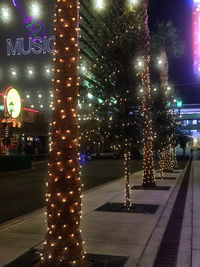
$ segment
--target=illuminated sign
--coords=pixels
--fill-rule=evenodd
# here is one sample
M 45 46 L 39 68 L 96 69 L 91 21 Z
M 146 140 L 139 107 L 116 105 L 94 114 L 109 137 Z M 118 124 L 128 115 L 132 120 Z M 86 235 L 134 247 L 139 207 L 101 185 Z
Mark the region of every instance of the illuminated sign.
M 21 111 L 21 100 L 20 96 L 18 92 L 15 88 L 11 87 L 10 87 L 6 90 L 5 97 L 4 101 L 5 109 L 9 115 L 13 118 L 17 118 L 19 115 Z
M 52 36 L 48 38 L 46 35 L 42 40 L 40 37 L 34 37 L 36 38 L 29 37 L 28 41 L 25 45 L 25 41 L 24 38 L 17 38 L 14 44 L 11 39 L 6 39 L 7 51 L 7 56 L 24 55 L 28 55 L 32 53 L 36 55 L 50 53 L 48 54 L 53 54 L 54 52 L 54 46 L 55 36 Z
M 22 15 L 24 19 L 24 25 L 26 29 L 28 29 L 29 32 L 32 37 L 37 37 L 42 39 L 45 35 L 45 28 L 43 23 L 37 20 L 34 17 L 30 16 L 32 17 L 27 16 L 23 9 L 18 1 L 19 0 L 11 0 L 13 1 L 13 5 L 18 8 L 18 9 Z
M 177 101 L 177 107 L 182 107 L 182 101 Z
M 200 0 L 193 0 L 193 62 L 194 73 L 198 75 L 200 75 Z

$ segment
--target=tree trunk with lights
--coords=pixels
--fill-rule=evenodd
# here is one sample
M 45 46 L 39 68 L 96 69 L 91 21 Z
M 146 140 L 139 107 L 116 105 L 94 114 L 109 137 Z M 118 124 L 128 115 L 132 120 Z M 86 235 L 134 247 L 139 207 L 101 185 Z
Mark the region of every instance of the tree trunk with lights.
M 172 146 L 171 144 L 172 150 L 172 167 L 173 169 L 177 169 L 178 167 L 178 163 L 176 153 L 176 139 L 175 134 L 174 132 L 172 139 Z M 173 117 L 173 122 L 174 128 L 176 124 L 174 111 L 173 109 L 173 114 L 172 119 Z
M 125 99 L 122 98 L 120 104 L 120 113 L 122 114 L 121 133 L 123 142 L 122 144 L 123 148 L 124 160 L 124 172 L 125 188 L 124 193 L 125 191 L 125 207 L 128 209 L 130 209 L 131 205 L 131 198 L 130 179 L 130 147 L 128 143 L 128 139 L 126 137 L 126 132 L 125 128 L 127 121 L 126 123 L 125 114 Z M 124 90 L 122 90 L 122 96 Z M 122 88 L 124 88 L 123 85 Z
M 164 172 L 173 172 L 172 165 L 172 163 L 170 153 L 170 145 L 171 144 L 167 145 L 164 149 Z
M 165 105 L 166 113 L 170 114 L 169 113 L 169 110 L 167 100 L 167 96 L 168 78 L 168 67 L 169 69 L 167 55 L 165 49 L 162 49 L 161 52 L 160 56 L 162 59 L 162 65 L 160 71 L 160 80 L 162 89 L 165 90 Z M 172 165 L 170 154 L 170 146 L 169 144 L 165 147 L 164 150 L 164 162 L 163 160 L 164 167 L 164 171 L 169 172 L 173 172 Z M 171 141 L 169 140 L 168 140 L 168 143 Z
M 159 154 L 159 159 L 160 173 L 160 178 L 163 179 L 164 177 L 164 159 L 163 155 L 164 151 L 162 149 Z
M 172 146 L 173 151 L 172 152 L 172 162 L 173 168 L 177 169 L 178 168 L 178 164 L 176 154 L 176 146 L 174 143 Z
M 55 98 L 52 116 L 51 144 L 50 155 L 48 187 L 46 198 L 47 206 L 47 216 L 48 230 L 45 239 L 41 265 L 46 267 L 50 266 L 83 267 L 90 266 L 85 259 L 85 255 L 83 251 L 83 243 L 80 232 L 81 202 L 81 184 L 79 168 L 78 141 L 77 105 L 79 80 L 78 73 L 79 50 L 78 45 L 79 24 L 78 9 L 78 1 L 74 0 L 57 0 L 56 11 L 55 24 L 56 44 L 55 42 L 54 87 L 54 94 Z
M 127 209 L 130 209 L 131 205 L 131 201 L 130 197 L 131 193 L 130 186 L 130 153 L 129 151 L 125 151 L 124 156 L 124 160 L 125 176 L 125 194 L 126 198 L 125 205 Z
M 150 106 L 151 98 L 150 74 L 149 68 L 150 58 L 149 54 L 150 52 L 150 35 L 148 25 L 148 12 L 147 14 L 148 1 L 145 1 L 144 6 L 144 12 L 143 16 L 144 18 L 143 37 L 141 41 L 141 48 L 140 52 L 142 56 L 143 55 L 142 59 L 144 60 L 144 66 L 141 72 L 141 77 L 143 86 L 145 87 L 144 91 L 143 102 L 144 127 L 143 133 L 144 137 L 144 148 L 143 169 L 143 180 L 142 185 L 145 187 L 154 187 L 156 186 L 155 181 L 153 152 L 152 139 L 153 141 L 152 123 Z

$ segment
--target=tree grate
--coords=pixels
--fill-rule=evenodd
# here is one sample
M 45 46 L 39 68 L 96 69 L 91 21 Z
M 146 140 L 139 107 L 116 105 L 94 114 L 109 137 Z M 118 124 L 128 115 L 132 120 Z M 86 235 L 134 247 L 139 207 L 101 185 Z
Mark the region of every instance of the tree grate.
M 131 188 L 131 189 L 142 190 L 169 190 L 170 188 L 170 186 L 159 186 L 149 187 L 145 187 L 141 185 L 137 185 L 132 187 Z
M 128 259 L 128 257 L 126 256 L 114 256 L 110 255 L 92 254 L 86 254 L 86 257 L 88 261 L 93 263 L 93 267 L 123 267 L 126 263 Z
M 155 179 L 161 179 L 162 180 L 163 179 L 170 180 L 176 180 L 176 177 L 170 176 L 168 177 L 163 177 L 162 179 L 160 178 L 162 177 L 155 177 Z
M 182 182 L 177 196 L 167 225 L 164 234 L 158 251 L 155 259 L 153 267 L 175 267 L 177 264 L 177 260 L 180 241 L 182 225 L 186 200 L 190 174 L 191 164 L 191 159 L 187 169 Z
M 146 204 L 132 204 L 130 208 L 128 209 L 126 208 L 124 203 L 120 203 L 108 202 L 106 203 L 95 210 L 96 211 L 111 212 L 115 212 L 132 213 L 149 214 L 155 214 L 159 206 L 160 205 Z
M 86 254 L 86 259 L 90 262 L 92 263 L 92 267 L 123 267 L 126 263 L 128 259 L 128 256 L 115 256 L 111 255 L 93 254 Z M 29 250 L 21 256 L 16 259 L 12 262 L 4 266 L 7 267 L 31 267 L 32 265 L 40 260 L 40 255 L 41 251 L 35 248 L 32 248 Z

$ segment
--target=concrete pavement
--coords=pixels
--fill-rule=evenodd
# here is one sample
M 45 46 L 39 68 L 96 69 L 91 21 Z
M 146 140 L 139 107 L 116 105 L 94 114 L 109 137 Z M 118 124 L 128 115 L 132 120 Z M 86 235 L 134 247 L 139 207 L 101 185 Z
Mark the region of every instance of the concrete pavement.
M 178 178 L 174 180 L 157 180 L 157 185 L 171 186 L 170 190 L 163 191 L 157 190 L 132 190 L 131 198 L 133 203 L 140 204 L 156 204 L 160 206 L 154 215 L 147 214 L 103 212 L 93 211 L 106 202 L 124 202 L 124 183 L 123 179 L 119 179 L 89 190 L 84 192 L 83 205 L 83 217 L 81 227 L 83 231 L 83 238 L 85 241 L 85 250 L 89 253 L 123 256 L 130 256 L 125 267 L 152 267 L 153 263 L 169 218 L 170 213 L 179 190 L 183 175 L 183 169 L 180 172 L 166 175 Z M 46 231 L 44 210 L 39 210 L 31 214 L 22 217 L 0 226 L 0 266 L 3 266 L 22 254 L 32 247 L 40 247 Z M 200 218 L 198 215 L 198 208 L 200 200 L 200 180 L 198 177 L 198 171 L 200 167 L 200 162 L 194 160 L 192 168 L 183 224 L 181 238 L 181 244 L 179 248 L 178 266 L 185 267 L 200 267 Z M 131 175 L 130 184 L 133 185 L 141 184 L 141 172 Z M 193 265 L 188 265 L 192 262 Z

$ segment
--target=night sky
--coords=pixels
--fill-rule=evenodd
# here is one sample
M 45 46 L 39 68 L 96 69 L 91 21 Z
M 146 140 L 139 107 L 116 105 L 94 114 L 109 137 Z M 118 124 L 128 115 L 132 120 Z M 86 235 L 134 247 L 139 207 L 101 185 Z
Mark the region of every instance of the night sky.
M 169 77 L 170 81 L 175 85 L 175 89 L 182 98 L 184 103 L 200 103 L 200 80 L 193 74 L 192 37 L 192 0 L 149 0 L 149 23 L 152 29 L 157 20 L 162 21 L 172 20 L 174 25 L 179 29 L 181 39 L 184 41 L 186 49 L 185 55 L 182 59 L 178 59 L 170 60 L 169 65 Z

